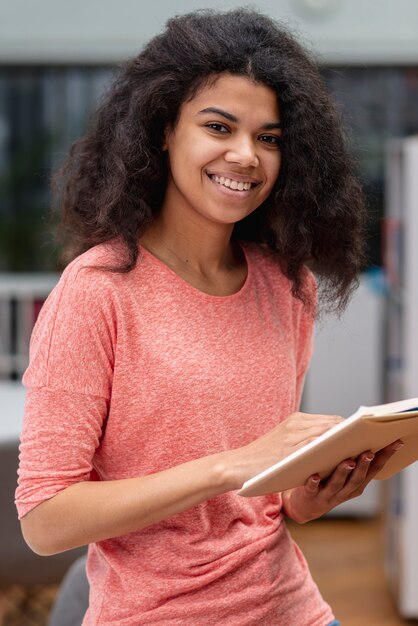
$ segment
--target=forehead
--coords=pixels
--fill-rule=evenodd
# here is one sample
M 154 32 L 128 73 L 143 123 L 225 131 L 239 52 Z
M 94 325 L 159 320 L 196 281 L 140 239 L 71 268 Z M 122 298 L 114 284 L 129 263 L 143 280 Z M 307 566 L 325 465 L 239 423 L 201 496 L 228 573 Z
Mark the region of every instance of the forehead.
M 197 91 L 193 98 L 183 104 L 181 112 L 195 114 L 208 107 L 216 107 L 221 108 L 233 114 L 240 119 L 255 118 L 259 119 L 263 122 L 274 122 L 280 120 L 280 110 L 277 95 L 271 87 L 243 76 L 227 74 L 222 74 L 212 80 Z

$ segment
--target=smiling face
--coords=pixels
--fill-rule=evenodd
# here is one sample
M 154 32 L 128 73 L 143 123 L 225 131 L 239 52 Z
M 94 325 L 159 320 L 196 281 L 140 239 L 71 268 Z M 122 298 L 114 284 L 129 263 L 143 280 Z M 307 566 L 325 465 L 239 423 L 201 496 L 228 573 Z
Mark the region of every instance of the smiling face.
M 193 99 L 182 104 L 178 121 L 174 129 L 167 133 L 164 149 L 168 152 L 169 176 L 162 211 L 200 220 L 203 228 L 205 221 L 227 225 L 232 228 L 234 223 L 244 218 L 255 210 L 267 199 L 278 176 L 281 162 L 280 143 L 281 131 L 280 114 L 276 93 L 270 88 L 240 75 L 221 75 L 210 85 L 202 88 Z

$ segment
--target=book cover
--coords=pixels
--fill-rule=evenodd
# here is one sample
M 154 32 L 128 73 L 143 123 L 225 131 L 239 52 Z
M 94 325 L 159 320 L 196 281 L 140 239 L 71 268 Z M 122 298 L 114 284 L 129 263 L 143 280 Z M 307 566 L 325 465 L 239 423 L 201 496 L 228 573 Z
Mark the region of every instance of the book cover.
M 386 479 L 418 459 L 418 398 L 369 407 L 362 406 L 352 415 L 282 460 L 245 482 L 237 494 L 244 496 L 256 496 L 281 491 L 303 485 L 311 475 L 318 474 L 324 479 L 330 475 L 339 463 L 347 459 L 354 459 L 363 452 L 370 450 L 376 452 L 398 439 L 402 439 L 406 445 L 391 457 L 382 470 L 375 477 L 379 479 Z

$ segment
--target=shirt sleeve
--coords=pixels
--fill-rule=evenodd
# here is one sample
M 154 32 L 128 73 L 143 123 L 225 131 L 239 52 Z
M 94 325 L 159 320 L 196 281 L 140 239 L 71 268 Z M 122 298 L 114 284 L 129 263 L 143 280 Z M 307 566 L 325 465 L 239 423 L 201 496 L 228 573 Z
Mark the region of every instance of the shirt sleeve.
M 117 325 L 114 299 L 105 271 L 74 265 L 68 268 L 44 305 L 32 334 L 29 366 L 22 380 L 26 388 L 25 412 L 20 447 L 20 458 L 16 504 L 20 519 L 33 508 L 76 482 L 89 480 L 92 474 L 94 453 L 98 446 L 108 410 L 113 371 Z

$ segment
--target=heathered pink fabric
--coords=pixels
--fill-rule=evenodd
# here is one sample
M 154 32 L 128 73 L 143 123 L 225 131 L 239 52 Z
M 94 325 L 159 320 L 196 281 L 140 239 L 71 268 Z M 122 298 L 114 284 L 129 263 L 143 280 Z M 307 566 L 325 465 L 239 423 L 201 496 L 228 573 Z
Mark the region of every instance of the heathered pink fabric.
M 119 479 L 153 473 L 195 458 L 244 445 L 264 433 L 297 408 L 303 379 L 311 355 L 312 319 L 298 300 L 291 297 L 290 286 L 273 259 L 252 244 L 243 246 L 248 265 L 248 278 L 239 293 L 225 297 L 207 295 L 189 285 L 147 251 L 142 251 L 137 267 L 127 274 L 107 272 L 90 266 L 117 261 L 117 246 L 108 244 L 91 249 L 69 265 L 42 310 L 32 337 L 30 365 L 24 377 L 27 401 L 21 445 L 20 475 L 16 498 L 20 516 L 77 481 Z M 143 530 L 89 546 L 88 573 L 91 585 L 90 606 L 82 625 L 142 626 L 202 626 L 211 625 L 324 626 L 334 619 L 331 610 L 322 599 L 298 547 L 292 542 L 282 517 L 280 494 L 246 499 L 231 491 Z

